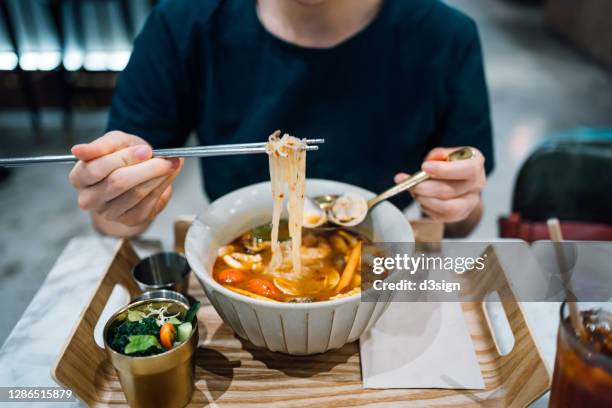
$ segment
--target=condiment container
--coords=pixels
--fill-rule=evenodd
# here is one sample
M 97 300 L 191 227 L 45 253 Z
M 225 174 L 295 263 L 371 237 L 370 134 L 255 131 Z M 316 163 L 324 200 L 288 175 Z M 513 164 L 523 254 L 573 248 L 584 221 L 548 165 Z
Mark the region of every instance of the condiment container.
M 140 288 L 144 291 L 156 290 L 163 289 L 172 290 L 183 294 L 187 294 L 189 274 L 191 270 L 186 258 L 182 254 L 175 252 L 160 252 L 143 259 L 135 265 L 132 271 L 132 276 Z
M 158 290 L 147 291 L 133 298 L 131 302 L 132 304 L 142 300 L 161 299 L 169 299 L 179 301 L 187 306 L 191 305 L 189 301 L 185 296 L 178 292 L 165 289 Z

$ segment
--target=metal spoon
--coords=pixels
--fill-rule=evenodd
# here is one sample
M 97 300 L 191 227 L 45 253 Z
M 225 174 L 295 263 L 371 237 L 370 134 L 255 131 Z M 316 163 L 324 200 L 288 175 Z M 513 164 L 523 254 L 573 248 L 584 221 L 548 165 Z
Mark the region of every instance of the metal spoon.
M 340 220 L 335 215 L 333 209 L 334 206 L 341 195 L 323 195 L 312 198 L 306 197 L 311 203 L 306 203 L 305 208 L 320 208 L 321 212 L 319 220 L 314 224 L 304 223 L 305 228 L 319 228 L 328 222 L 346 227 L 353 227 L 363 222 L 370 210 L 378 204 L 398 194 L 414 187 L 424 181 L 428 180 L 430 177 L 427 173 L 420 171 L 400 183 L 399 183 L 380 194 L 368 200 L 359 196 L 360 199 L 364 201 L 366 210 L 359 216 L 347 221 Z M 475 151 L 471 148 L 467 147 L 456 150 L 447 157 L 446 161 L 453 161 L 470 159 L 475 156 Z M 357 195 L 351 192 L 352 197 Z

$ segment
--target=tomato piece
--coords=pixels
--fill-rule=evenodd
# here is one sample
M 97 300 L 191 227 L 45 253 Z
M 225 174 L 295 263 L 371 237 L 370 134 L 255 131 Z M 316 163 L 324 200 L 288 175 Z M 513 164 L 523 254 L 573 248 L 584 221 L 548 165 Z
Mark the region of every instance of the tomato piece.
M 246 285 L 247 290 L 259 295 L 274 299 L 278 299 L 281 295 L 281 293 L 272 282 L 266 279 L 255 278 L 248 281 Z
M 176 329 L 172 323 L 168 322 L 161 327 L 160 332 L 160 342 L 163 347 L 167 350 L 173 349 L 173 344 L 176 337 Z
M 230 284 L 239 284 L 245 280 L 245 275 L 243 271 L 236 269 L 232 268 L 228 268 L 221 271 L 217 273 L 217 281 L 221 283 Z

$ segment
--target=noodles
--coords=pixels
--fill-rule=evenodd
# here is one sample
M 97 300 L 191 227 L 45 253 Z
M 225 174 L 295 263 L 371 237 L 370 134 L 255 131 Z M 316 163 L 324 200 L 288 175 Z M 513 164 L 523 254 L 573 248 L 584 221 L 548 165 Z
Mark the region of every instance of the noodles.
M 302 140 L 286 134 L 280 137 L 281 132 L 277 130 L 269 138 L 266 148 L 269 158 L 270 172 L 273 200 L 273 208 L 271 242 L 272 257 L 269 266 L 270 270 L 276 270 L 283 262 L 283 255 L 278 238 L 280 220 L 285 194 L 283 189 L 286 185 L 288 194 L 288 210 L 289 216 L 288 227 L 291 240 L 291 257 L 294 276 L 301 276 L 301 255 L 300 251 L 301 245 L 305 187 L 305 181 L 306 143 Z

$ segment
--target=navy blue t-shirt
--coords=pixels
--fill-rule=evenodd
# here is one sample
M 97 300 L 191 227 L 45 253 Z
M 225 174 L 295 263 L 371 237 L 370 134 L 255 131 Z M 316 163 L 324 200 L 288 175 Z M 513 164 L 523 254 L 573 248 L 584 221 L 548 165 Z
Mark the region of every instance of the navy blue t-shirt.
M 493 168 L 492 130 L 480 43 L 476 26 L 470 18 L 437 0 L 386 0 L 375 19 L 359 33 L 333 48 L 321 49 L 305 48 L 288 43 L 269 33 L 259 21 L 254 0 L 166 0 L 156 6 L 137 39 L 129 64 L 119 78 L 110 115 L 108 130 L 121 130 L 145 138 L 156 148 L 182 146 L 190 132 L 196 130 L 202 145 L 264 141 L 276 128 L 301 138 L 325 138 L 326 143 L 307 156 L 307 177 L 345 181 L 379 193 L 392 184 L 394 174 L 401 171 L 411 173 L 418 170 L 427 152 L 434 147 L 474 146 L 485 154 L 487 172 Z M 208 158 L 201 160 L 206 190 L 211 200 L 245 185 L 270 179 L 266 155 L 251 156 Z M 397 205 L 408 204 L 407 195 Z

